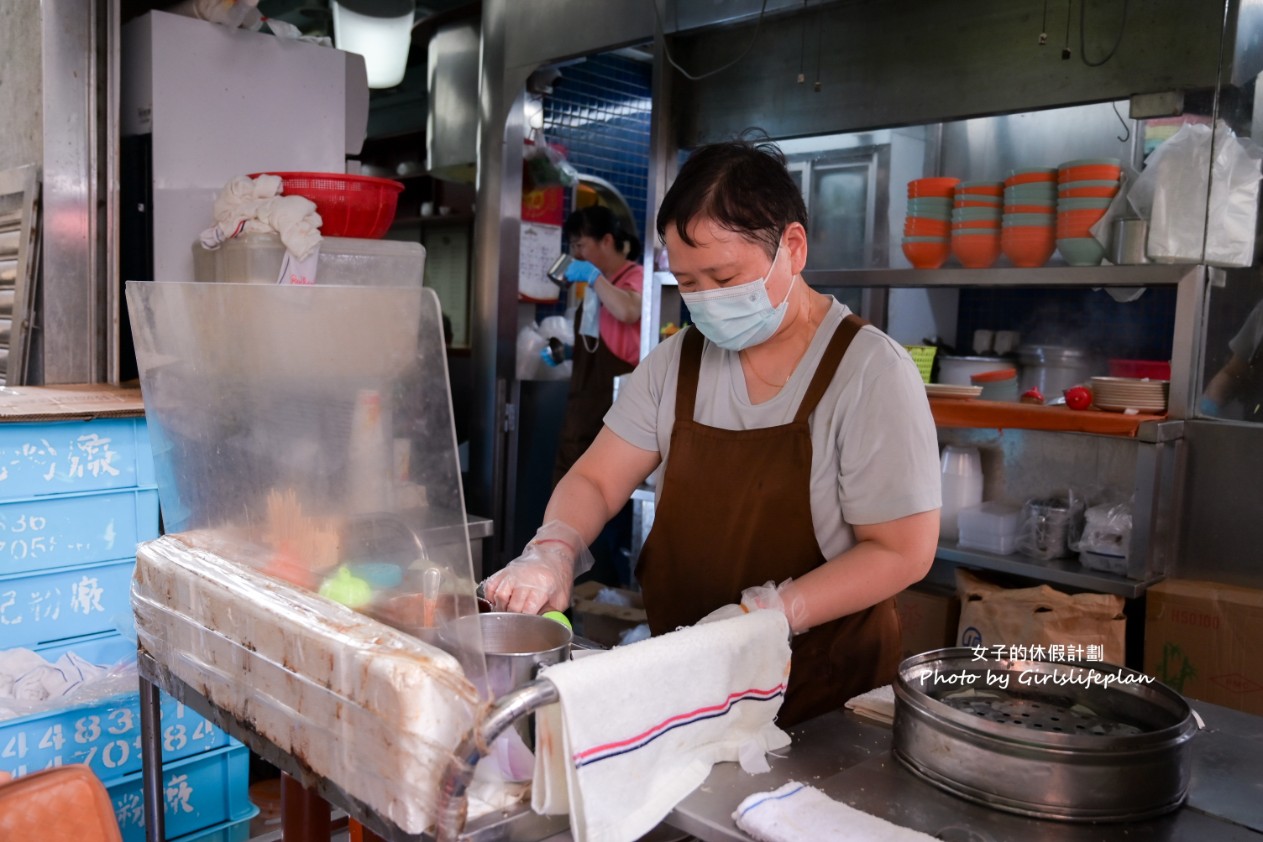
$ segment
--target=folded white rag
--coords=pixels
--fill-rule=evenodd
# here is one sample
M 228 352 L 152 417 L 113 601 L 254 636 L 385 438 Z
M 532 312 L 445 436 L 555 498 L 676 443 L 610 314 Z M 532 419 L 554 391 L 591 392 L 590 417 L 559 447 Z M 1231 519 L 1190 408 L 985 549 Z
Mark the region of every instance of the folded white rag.
M 751 795 L 742 801 L 732 816 L 738 827 L 761 842 L 930 842 L 934 837 L 916 830 L 905 828 L 832 799 L 820 790 L 796 781 L 791 781 L 776 790 Z
M 556 686 L 561 703 L 538 710 L 532 807 L 541 814 L 569 813 L 572 833 L 583 842 L 622 842 L 639 838 L 659 823 L 673 807 L 705 780 L 714 763 L 742 759 L 763 760 L 763 753 L 789 745 L 789 737 L 772 722 L 782 702 L 789 668 L 788 624 L 781 612 L 762 610 L 734 618 L 695 626 L 548 668 L 542 675 Z
M 892 685 L 884 685 L 849 699 L 845 704 L 845 707 L 859 714 L 887 724 L 893 723 L 895 707 L 895 698 Z

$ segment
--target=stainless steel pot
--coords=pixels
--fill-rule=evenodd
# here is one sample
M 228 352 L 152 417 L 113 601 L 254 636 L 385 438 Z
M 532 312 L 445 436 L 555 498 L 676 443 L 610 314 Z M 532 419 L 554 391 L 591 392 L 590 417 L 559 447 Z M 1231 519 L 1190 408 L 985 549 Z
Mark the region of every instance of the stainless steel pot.
M 485 690 L 494 700 L 533 681 L 541 667 L 559 663 L 569 658 L 573 635 L 569 628 L 547 617 L 513 612 L 491 612 L 463 616 L 449 623 L 440 635 L 454 646 L 468 648 L 480 644 L 485 657 L 487 684 Z M 521 736 L 530 745 L 529 722 L 524 719 L 514 724 Z
M 1186 797 L 1190 770 L 1188 743 L 1197 730 L 1190 709 L 1179 695 L 1140 673 L 1114 665 L 1005 659 L 976 659 L 973 649 L 955 648 L 920 654 L 901 663 L 895 685 L 894 753 L 914 774 L 959 797 L 1004 811 L 1043 818 L 1076 821 L 1134 820 L 1160 815 L 1178 807 Z
M 1035 387 L 1049 400 L 1061 395 L 1064 390 L 1087 381 L 1094 374 L 1092 360 L 1087 350 L 1078 347 L 1043 345 L 1024 345 L 1018 348 L 1018 355 L 1021 366 L 1019 392 L 1023 393 Z
M 962 356 L 940 355 L 938 359 L 938 382 L 944 384 L 968 386 L 972 384 L 970 377 L 975 374 L 1011 367 L 1011 363 L 997 357 L 975 356 Z

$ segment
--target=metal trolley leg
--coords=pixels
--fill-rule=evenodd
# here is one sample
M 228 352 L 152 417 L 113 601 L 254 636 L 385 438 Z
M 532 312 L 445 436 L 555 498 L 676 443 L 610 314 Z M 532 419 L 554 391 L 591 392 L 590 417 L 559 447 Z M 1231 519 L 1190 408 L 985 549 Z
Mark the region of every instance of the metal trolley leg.
M 146 842 L 165 842 L 165 804 L 162 785 L 162 750 L 160 692 L 159 687 L 142 676 L 139 680 L 142 771 L 143 812 Z

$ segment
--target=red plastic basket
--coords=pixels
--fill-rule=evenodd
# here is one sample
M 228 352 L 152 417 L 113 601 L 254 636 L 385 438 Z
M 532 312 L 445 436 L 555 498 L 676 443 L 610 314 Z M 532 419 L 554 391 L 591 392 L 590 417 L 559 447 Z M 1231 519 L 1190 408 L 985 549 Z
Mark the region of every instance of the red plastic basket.
M 383 237 L 394 221 L 399 193 L 403 190 L 403 184 L 393 180 L 366 176 L 332 173 L 294 172 L 272 172 L 268 174 L 282 178 L 282 194 L 302 196 L 314 202 L 322 220 L 321 232 L 324 236 L 374 239 Z M 262 173 L 254 173 L 251 178 L 257 177 Z
M 1169 361 L 1134 360 L 1128 359 L 1109 359 L 1109 376 L 1116 377 L 1161 380 L 1170 380 L 1171 373 Z

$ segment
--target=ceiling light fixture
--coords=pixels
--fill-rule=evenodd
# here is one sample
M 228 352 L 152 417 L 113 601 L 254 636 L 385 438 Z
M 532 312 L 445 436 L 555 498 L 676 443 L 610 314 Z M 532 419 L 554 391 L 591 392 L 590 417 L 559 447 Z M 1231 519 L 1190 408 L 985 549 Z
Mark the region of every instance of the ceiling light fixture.
M 415 12 L 415 0 L 329 0 L 333 13 L 334 43 L 338 49 L 359 54 L 364 57 L 369 87 L 375 89 L 395 87 L 402 82 L 407 63 Z

